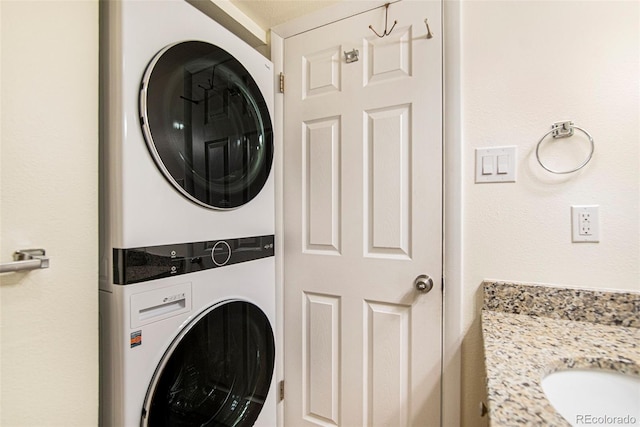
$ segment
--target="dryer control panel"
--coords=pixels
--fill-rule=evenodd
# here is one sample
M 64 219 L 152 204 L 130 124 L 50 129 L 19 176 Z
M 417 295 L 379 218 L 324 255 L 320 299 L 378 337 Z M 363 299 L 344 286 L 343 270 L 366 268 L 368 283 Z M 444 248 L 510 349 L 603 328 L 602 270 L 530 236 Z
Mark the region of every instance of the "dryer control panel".
M 113 248 L 113 270 L 114 284 L 125 285 L 196 272 L 259 259 L 274 256 L 274 235 L 261 236 L 198 242 L 166 245 L 123 249 Z

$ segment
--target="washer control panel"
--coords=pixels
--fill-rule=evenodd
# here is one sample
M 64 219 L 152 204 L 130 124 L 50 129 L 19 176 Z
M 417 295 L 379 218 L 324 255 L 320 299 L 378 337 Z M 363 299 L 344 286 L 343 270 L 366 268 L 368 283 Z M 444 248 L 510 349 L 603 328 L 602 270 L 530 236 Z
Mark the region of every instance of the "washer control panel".
M 177 244 L 125 249 L 113 248 L 113 272 L 114 284 L 125 285 L 196 272 L 259 259 L 274 256 L 274 235 L 261 236 Z

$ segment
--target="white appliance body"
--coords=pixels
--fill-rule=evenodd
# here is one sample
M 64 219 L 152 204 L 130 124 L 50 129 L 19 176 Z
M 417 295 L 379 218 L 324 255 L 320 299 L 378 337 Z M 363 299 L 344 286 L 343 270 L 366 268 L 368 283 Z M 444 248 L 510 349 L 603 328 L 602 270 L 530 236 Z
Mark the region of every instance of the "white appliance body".
M 146 425 L 142 423 L 145 403 L 155 372 L 172 343 L 207 309 L 231 301 L 244 301 L 259 307 L 267 317 L 271 330 L 275 332 L 275 294 L 269 291 L 270 282 L 268 278 L 275 274 L 274 257 L 262 259 L 190 274 L 124 286 L 117 286 L 112 293 L 101 292 L 100 300 L 102 357 L 101 362 L 101 384 L 100 425 L 124 427 Z M 273 373 L 266 398 L 254 425 L 264 427 L 276 426 L 276 387 Z M 242 331 L 230 331 L 231 334 L 242 335 Z M 170 304 L 162 302 L 167 299 L 171 300 Z
M 268 110 L 269 123 L 273 123 L 273 67 L 269 61 L 228 31 L 183 0 L 160 1 L 101 1 L 101 185 L 100 306 L 101 334 L 101 381 L 100 426 L 144 426 L 145 401 L 156 372 L 173 344 L 192 327 L 194 320 L 212 307 L 236 300 L 256 306 L 264 315 L 271 331 L 275 331 L 275 264 L 273 254 L 273 236 L 275 228 L 273 167 L 260 191 L 245 204 L 228 209 L 212 209 L 190 200 L 173 186 L 162 172 L 147 144 L 141 125 L 140 97 L 142 80 L 149 63 L 160 51 L 173 44 L 190 41 L 204 42 L 217 46 L 230 54 L 248 71 L 261 93 Z M 275 372 L 271 377 L 265 401 L 254 425 L 271 426 L 276 424 Z M 152 259 L 151 265 L 131 267 L 130 262 L 139 258 Z
M 273 120 L 274 78 L 272 63 L 234 35 L 183 0 L 132 1 L 104 1 L 101 8 L 102 66 L 103 77 L 102 104 L 103 170 L 105 174 L 101 189 L 106 199 L 103 206 L 103 234 L 110 242 L 102 257 L 102 272 L 109 274 L 110 248 L 126 248 L 173 243 L 273 234 L 275 227 L 273 171 L 258 195 L 245 205 L 229 210 L 213 210 L 204 208 L 186 198 L 170 185 L 155 163 L 145 141 L 140 124 L 139 97 L 142 79 L 148 64 L 160 50 L 174 43 L 191 40 L 206 41 L 227 51 L 248 70 L 260 89 L 268 107 L 271 124 Z M 112 283 L 109 277 L 105 277 L 104 284 Z

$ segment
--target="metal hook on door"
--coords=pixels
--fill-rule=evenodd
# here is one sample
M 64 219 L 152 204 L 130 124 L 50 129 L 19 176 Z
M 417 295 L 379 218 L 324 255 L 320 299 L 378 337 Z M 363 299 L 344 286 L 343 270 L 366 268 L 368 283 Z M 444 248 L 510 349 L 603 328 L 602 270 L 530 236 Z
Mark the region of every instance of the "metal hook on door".
M 428 19 L 425 19 L 424 22 L 426 26 L 427 30 L 427 33 L 426 38 L 429 39 L 433 38 L 433 33 L 432 33 L 428 23 Z
M 393 26 L 388 31 L 388 9 L 391 3 L 387 3 L 384 5 L 385 9 L 385 27 L 384 31 L 381 36 L 372 26 L 373 25 L 369 25 L 369 29 L 374 32 L 374 33 L 377 37 L 382 38 L 391 34 L 397 23 L 397 20 L 394 20 Z

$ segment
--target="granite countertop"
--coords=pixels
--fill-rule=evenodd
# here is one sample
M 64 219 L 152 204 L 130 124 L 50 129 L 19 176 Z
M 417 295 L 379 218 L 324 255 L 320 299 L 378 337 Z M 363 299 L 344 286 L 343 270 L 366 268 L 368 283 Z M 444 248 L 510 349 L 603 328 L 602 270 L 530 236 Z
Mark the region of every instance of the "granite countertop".
M 542 378 L 555 371 L 570 368 L 600 368 L 640 376 L 640 293 L 610 292 L 497 282 L 484 282 L 484 306 L 481 314 L 487 382 L 487 404 L 491 427 L 538 426 L 571 426 L 551 405 L 540 386 Z

